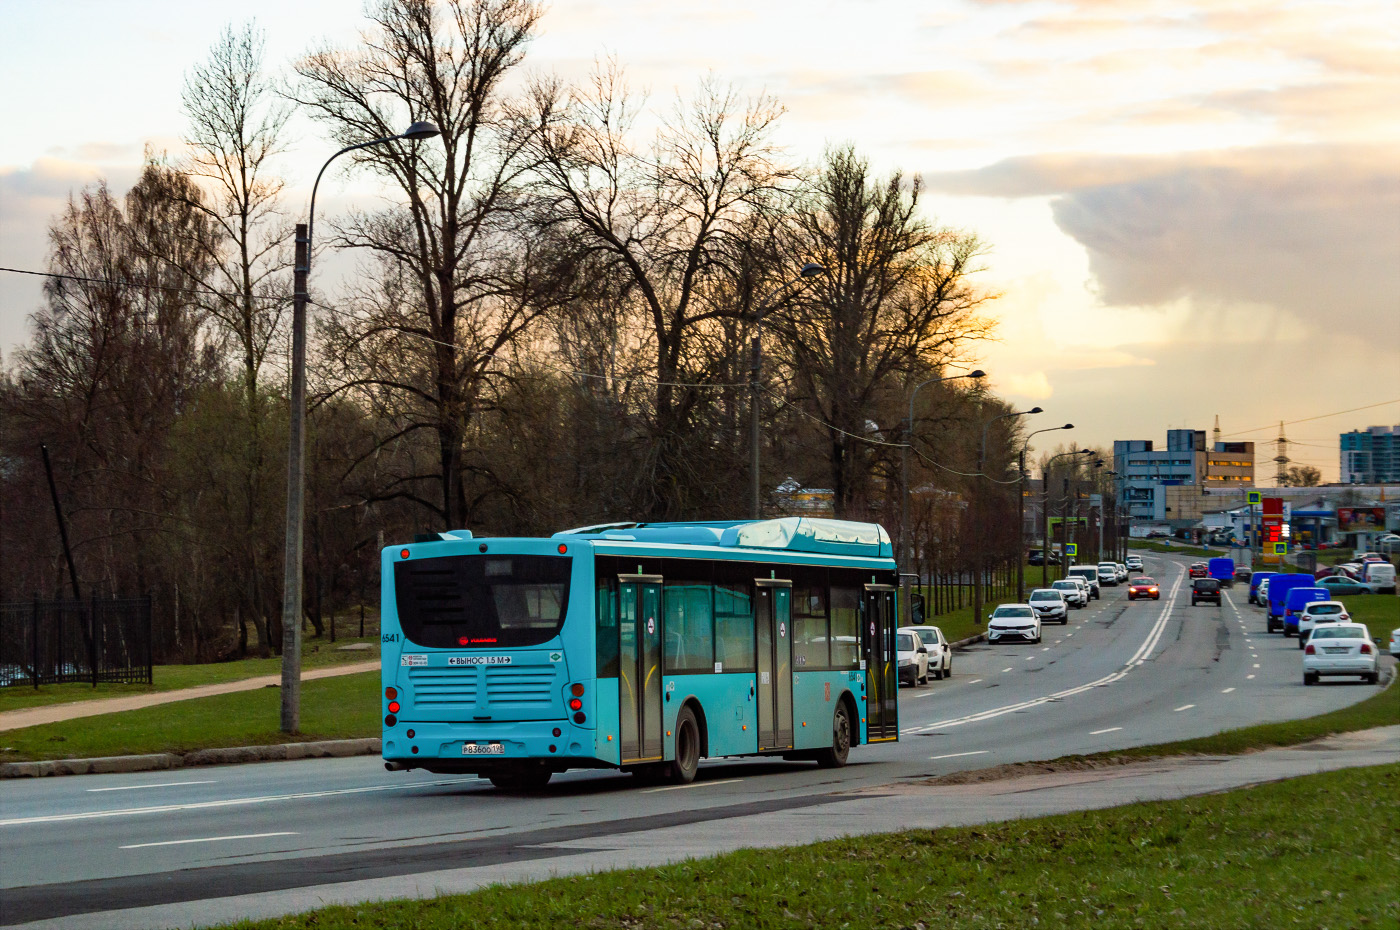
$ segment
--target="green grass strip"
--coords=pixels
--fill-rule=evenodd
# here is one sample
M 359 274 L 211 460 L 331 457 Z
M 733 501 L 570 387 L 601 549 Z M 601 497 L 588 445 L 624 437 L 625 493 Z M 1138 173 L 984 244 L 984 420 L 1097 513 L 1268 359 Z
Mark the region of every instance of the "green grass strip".
M 266 675 L 278 675 L 281 669 L 280 656 L 265 659 L 253 658 L 217 663 L 153 666 L 153 684 L 100 684 L 95 688 L 88 684 L 72 683 L 35 687 L 18 685 L 0 689 L 0 712 L 57 704 L 161 692 L 236 681 Z M 341 638 L 335 644 L 324 639 L 303 642 L 302 668 L 308 670 L 379 659 L 379 636 L 362 638 Z M 370 645 L 368 650 L 347 650 L 342 647 L 356 643 Z
M 180 753 L 201 749 L 276 744 L 297 741 L 376 737 L 382 732 L 379 690 L 380 673 L 376 671 L 302 682 L 301 731 L 296 738 L 280 732 L 280 688 L 274 687 L 195 699 L 141 709 L 0 732 L 0 762 L 7 762 L 169 752 Z
M 856 837 L 798 847 L 744 851 L 668 866 L 563 878 L 434 899 L 332 907 L 297 916 L 238 923 L 239 930 L 323 930 L 329 928 L 388 930 L 556 930 L 560 927 L 643 930 L 757 928 L 1153 928 L 1396 927 L 1400 914 L 1394 881 L 1400 862 L 1400 805 L 1375 800 L 1400 796 L 1400 764 L 1310 776 L 1195 798 L 985 825 Z

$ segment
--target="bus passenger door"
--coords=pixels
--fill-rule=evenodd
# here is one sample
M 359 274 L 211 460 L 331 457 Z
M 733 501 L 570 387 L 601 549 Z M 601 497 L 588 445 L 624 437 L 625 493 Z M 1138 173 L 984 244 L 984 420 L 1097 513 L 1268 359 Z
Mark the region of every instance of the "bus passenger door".
M 895 649 L 896 593 L 894 586 L 866 585 L 862 624 L 862 656 L 864 660 L 866 680 L 866 713 L 867 739 L 872 742 L 897 739 L 898 733 L 898 674 Z
M 661 761 L 663 753 L 662 727 L 661 634 L 661 576 L 619 576 L 619 673 L 620 759 L 623 764 L 646 761 Z
M 756 621 L 758 750 L 787 750 L 793 747 L 792 696 L 792 635 L 790 615 L 791 581 L 756 580 L 755 617 Z

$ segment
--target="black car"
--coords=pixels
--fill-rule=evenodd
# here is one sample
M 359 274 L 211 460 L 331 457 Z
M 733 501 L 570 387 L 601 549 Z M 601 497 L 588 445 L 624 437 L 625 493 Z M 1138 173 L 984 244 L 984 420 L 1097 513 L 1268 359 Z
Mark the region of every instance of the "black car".
M 1213 578 L 1194 578 L 1192 584 L 1191 604 L 1194 606 L 1202 602 L 1214 603 L 1219 606 L 1222 602 L 1220 581 Z
M 1038 566 L 1045 564 L 1045 559 L 1044 550 L 1040 549 L 1033 549 L 1029 551 L 1027 562 L 1029 565 Z

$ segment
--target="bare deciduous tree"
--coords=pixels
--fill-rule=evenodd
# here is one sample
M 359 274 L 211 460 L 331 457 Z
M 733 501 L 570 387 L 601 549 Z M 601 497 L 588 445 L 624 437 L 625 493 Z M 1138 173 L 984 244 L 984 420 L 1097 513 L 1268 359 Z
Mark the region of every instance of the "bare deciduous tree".
M 502 97 L 502 82 L 521 59 L 542 10 L 533 0 L 382 0 L 372 10 L 373 31 L 363 46 L 347 53 L 324 47 L 296 64 L 301 80 L 296 96 L 342 145 L 395 136 L 413 120 L 431 120 L 442 136 L 421 143 L 401 140 L 361 150 L 355 160 L 396 185 L 404 206 L 353 217 L 340 229 L 339 242 L 373 253 L 380 285 L 365 293 L 331 325 L 341 389 L 355 389 L 391 416 L 392 426 L 375 445 L 407 443 L 426 431 L 435 439 L 431 465 L 410 455 L 380 495 L 412 499 L 432 511 L 445 528 L 468 525 L 470 516 L 463 472 L 468 431 L 501 353 L 543 310 L 534 298 L 548 289 L 529 238 L 521 234 L 519 184 L 530 166 L 524 131 Z M 435 478 L 440 487 L 437 501 L 425 494 L 421 485 Z

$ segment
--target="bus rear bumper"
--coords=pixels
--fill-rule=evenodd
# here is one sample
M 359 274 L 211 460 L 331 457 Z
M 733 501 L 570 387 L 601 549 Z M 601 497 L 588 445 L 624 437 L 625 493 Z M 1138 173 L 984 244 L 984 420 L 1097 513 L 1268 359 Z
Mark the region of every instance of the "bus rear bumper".
M 499 769 L 502 763 L 516 763 L 529 760 L 543 763 L 558 770 L 588 765 L 595 760 L 595 730 L 566 720 L 453 723 L 435 722 L 417 723 L 401 719 L 396 726 L 383 730 L 382 755 L 391 771 L 418 768 L 448 772 L 488 772 Z

